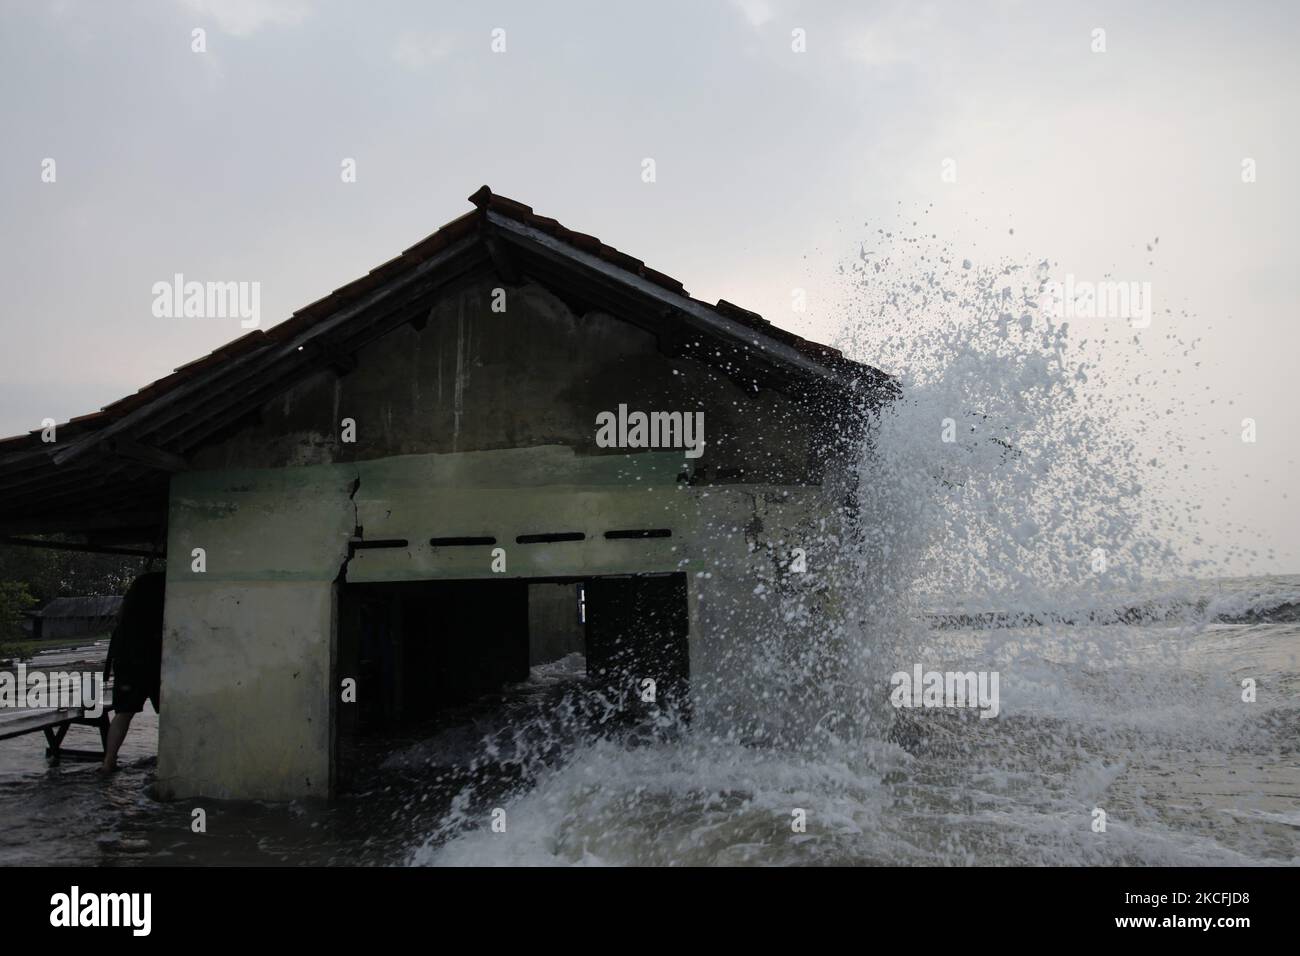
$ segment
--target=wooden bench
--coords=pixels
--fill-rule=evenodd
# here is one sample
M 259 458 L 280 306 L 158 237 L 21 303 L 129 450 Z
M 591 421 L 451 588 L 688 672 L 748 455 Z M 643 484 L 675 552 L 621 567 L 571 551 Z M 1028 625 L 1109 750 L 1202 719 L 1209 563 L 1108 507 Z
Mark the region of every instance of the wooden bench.
M 110 722 L 110 707 L 105 707 L 98 716 L 88 716 L 85 708 L 60 708 L 0 710 L 0 741 L 40 731 L 44 733 L 47 741 L 46 757 L 56 764 L 63 758 L 88 761 L 103 761 L 105 750 L 95 751 L 66 748 L 62 746 L 69 727 L 75 724 L 98 728 L 102 748 L 106 747 L 107 735 Z

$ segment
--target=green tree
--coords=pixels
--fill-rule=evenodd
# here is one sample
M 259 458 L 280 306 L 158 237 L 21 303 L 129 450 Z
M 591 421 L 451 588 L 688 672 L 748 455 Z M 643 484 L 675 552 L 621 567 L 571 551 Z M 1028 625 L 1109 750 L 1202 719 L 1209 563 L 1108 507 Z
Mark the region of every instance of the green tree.
M 22 629 L 23 613 L 37 603 L 37 599 L 31 594 L 24 582 L 0 581 L 0 660 L 9 658 L 12 654 L 7 645 L 22 638 L 24 634 Z
M 24 582 L 32 595 L 42 607 L 55 597 L 123 594 L 135 576 L 143 571 L 145 563 L 143 559 L 125 556 L 50 549 L 30 546 L 0 544 L 0 581 Z M 55 535 L 49 540 L 62 540 Z
M 0 544 L 0 661 L 13 655 L 13 642 L 22 640 L 27 636 L 21 629 L 23 611 L 33 607 L 43 607 L 57 597 L 124 594 L 133 579 L 145 569 L 146 560 L 140 558 L 20 545 Z M 46 540 L 67 541 L 63 536 L 48 536 Z M 162 567 L 162 561 L 154 561 L 154 570 Z

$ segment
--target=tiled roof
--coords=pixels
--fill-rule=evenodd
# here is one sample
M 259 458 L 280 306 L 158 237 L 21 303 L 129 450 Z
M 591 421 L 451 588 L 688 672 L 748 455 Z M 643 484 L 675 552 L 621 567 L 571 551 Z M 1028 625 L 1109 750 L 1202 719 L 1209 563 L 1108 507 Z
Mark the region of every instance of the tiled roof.
M 39 611 L 32 615 L 46 618 L 104 618 L 114 616 L 120 612 L 123 600 L 121 595 L 101 595 L 99 596 L 83 596 L 54 598 Z
M 60 427 L 60 443 L 87 435 L 156 400 L 176 388 L 235 359 L 296 336 L 320 320 L 383 285 L 388 280 L 437 255 L 455 243 L 474 235 L 480 228 L 484 210 L 538 230 L 578 250 L 725 317 L 786 346 L 817 363 L 837 372 L 867 371 L 882 378 L 888 377 L 844 358 L 840 351 L 808 340 L 777 327 L 759 315 L 723 300 L 711 305 L 689 297 L 680 281 L 659 271 L 589 235 L 568 229 L 556 220 L 536 214 L 531 207 L 482 187 L 468 198 L 478 208 L 459 217 L 370 272 L 296 311 L 289 319 L 271 328 L 249 332 L 96 412 L 78 416 Z M 40 430 L 0 440 L 0 454 L 40 444 Z
M 110 405 L 57 427 L 57 443 L 44 444 L 39 431 L 0 441 L 0 530 L 5 535 L 71 533 L 97 535 L 99 541 L 149 542 L 158 549 L 165 526 L 170 474 L 188 467 L 187 455 L 232 431 L 274 397 L 325 366 L 347 370 L 359 349 L 407 322 L 421 328 L 432 302 L 451 284 L 494 272 L 509 283 L 528 278 L 571 298 L 576 306 L 612 314 L 654 332 L 667 352 L 697 357 L 750 389 L 767 386 L 805 393 L 828 408 L 849 409 L 887 399 L 897 384 L 881 371 L 846 359 L 837 351 L 777 328 L 758 315 L 722 300 L 714 305 L 690 298 L 677 280 L 588 235 L 572 231 L 524 205 L 483 188 L 470 197 L 476 208 L 354 281 L 301 309 L 275 327 L 252 331 Z

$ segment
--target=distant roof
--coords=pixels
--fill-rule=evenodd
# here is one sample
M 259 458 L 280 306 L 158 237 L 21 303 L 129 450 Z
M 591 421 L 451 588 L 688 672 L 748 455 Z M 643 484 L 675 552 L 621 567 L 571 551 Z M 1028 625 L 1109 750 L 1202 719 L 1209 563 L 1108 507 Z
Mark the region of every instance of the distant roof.
M 165 523 L 169 474 L 186 468 L 185 456 L 225 432 L 309 374 L 347 360 L 362 346 L 405 323 L 422 324 L 441 288 L 479 268 L 493 268 L 508 280 L 529 276 L 545 284 L 567 285 L 592 302 L 610 302 L 613 314 L 634 310 L 681 351 L 734 372 L 743 368 L 746 380 L 801 383 L 840 392 L 893 387 L 890 375 L 847 359 L 837 350 L 778 328 L 760 316 L 723 300 L 711 304 L 689 297 L 681 282 L 590 236 L 573 230 L 483 186 L 468 199 L 477 208 L 453 220 L 391 260 L 298 311 L 281 324 L 248 333 L 122 399 L 57 427 L 58 443 L 43 443 L 39 429 L 0 442 L 0 534 L 106 532 L 106 539 L 149 541 Z
M 105 596 L 82 596 L 62 597 L 53 599 L 34 615 L 44 618 L 105 618 L 117 615 L 121 608 L 123 597 L 119 595 L 107 595 Z

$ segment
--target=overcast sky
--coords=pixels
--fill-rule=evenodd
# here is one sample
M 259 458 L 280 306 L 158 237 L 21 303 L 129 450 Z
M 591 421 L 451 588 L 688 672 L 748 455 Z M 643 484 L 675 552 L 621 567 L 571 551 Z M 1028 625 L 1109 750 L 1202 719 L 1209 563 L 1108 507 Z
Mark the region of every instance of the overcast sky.
M 370 269 L 469 208 L 466 197 L 484 183 L 679 278 L 700 299 L 726 298 L 822 342 L 841 331 L 845 301 L 835 275 L 873 223 L 928 209 L 927 227 L 978 261 L 1053 259 L 1080 276 L 1151 277 L 1170 332 L 1201 341 L 1175 431 L 1201 430 L 1221 452 L 1195 462 L 1208 523 L 1276 551 L 1239 571 L 1300 571 L 1294 444 L 1300 436 L 1297 303 L 1297 42 L 1300 5 L 1287 3 L 796 3 L 783 1 L 478 3 L 171 0 L 33 3 L 0 1 L 0 281 L 0 433 L 10 435 L 96 409 L 241 334 L 237 319 L 155 319 L 151 285 L 170 276 L 260 282 L 263 328 Z M 1239 441 L 1241 417 L 1257 419 L 1257 444 Z M 809 289 L 808 311 L 790 311 L 793 287 Z M 940 179 L 943 159 L 957 160 L 957 182 Z M 344 159 L 356 160 L 356 183 L 341 180 Z M 656 161 L 656 182 L 642 182 L 644 158 Z M 492 52 L 493 29 L 504 29 L 505 52 Z M 1213 532 L 1197 548 L 1212 556 L 1220 541 Z M 1242 182 L 1245 158 L 1255 161 L 1256 182 Z M 55 160 L 56 181 L 43 182 L 44 160 Z M 205 30 L 206 51 L 194 52 L 194 29 Z

